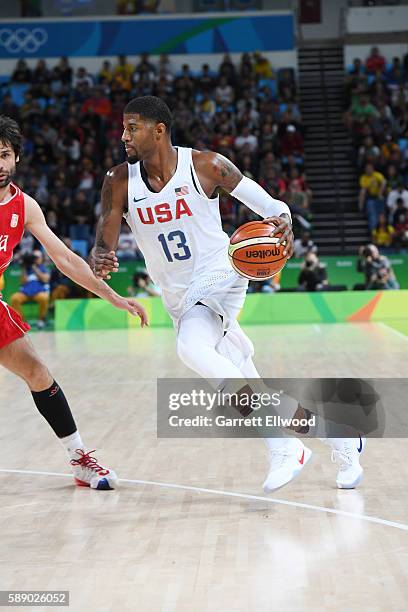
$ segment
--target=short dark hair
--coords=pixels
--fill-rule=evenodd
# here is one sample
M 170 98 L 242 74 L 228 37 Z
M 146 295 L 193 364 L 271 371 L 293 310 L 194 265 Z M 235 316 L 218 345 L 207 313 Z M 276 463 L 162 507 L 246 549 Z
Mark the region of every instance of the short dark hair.
M 9 117 L 4 115 L 0 115 L 0 142 L 5 145 L 11 145 L 14 151 L 16 157 L 20 156 L 22 149 L 22 144 L 23 140 L 21 132 L 19 127 L 16 121 Z
M 127 104 L 124 110 L 124 114 L 139 114 L 142 118 L 153 121 L 157 123 L 163 123 L 166 127 L 167 131 L 170 133 L 173 118 L 170 110 L 166 103 L 161 98 L 154 96 L 142 96 L 133 99 Z

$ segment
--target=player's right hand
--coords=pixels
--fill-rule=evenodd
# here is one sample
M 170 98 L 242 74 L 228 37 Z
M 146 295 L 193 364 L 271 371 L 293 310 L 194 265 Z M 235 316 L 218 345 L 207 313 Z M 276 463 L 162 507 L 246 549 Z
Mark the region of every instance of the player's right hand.
M 112 272 L 118 272 L 119 266 L 118 260 L 115 254 L 115 251 L 105 252 L 97 251 L 92 254 L 92 269 L 96 277 L 105 280 L 110 280 Z

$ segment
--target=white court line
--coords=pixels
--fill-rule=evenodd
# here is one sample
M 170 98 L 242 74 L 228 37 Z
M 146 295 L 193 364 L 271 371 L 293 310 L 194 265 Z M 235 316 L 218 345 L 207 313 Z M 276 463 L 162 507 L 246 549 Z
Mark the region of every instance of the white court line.
M 408 341 L 408 336 L 390 326 L 383 322 L 377 322 L 378 325 L 382 327 L 382 328 L 392 332 L 399 337 L 405 339 L 403 340 Z
M 188 491 L 192 491 L 198 493 L 203 493 L 263 502 L 317 511 L 361 520 L 385 526 L 393 527 L 404 531 L 408 531 L 408 524 L 401 523 L 366 515 L 360 514 L 319 506 L 304 503 L 254 495 L 217 490 L 178 484 L 132 479 L 118 479 L 122 483 L 141 484 Z M 72 474 L 65 474 L 49 472 L 9 469 L 0 469 L 0 473 L 48 476 L 52 476 L 72 478 Z

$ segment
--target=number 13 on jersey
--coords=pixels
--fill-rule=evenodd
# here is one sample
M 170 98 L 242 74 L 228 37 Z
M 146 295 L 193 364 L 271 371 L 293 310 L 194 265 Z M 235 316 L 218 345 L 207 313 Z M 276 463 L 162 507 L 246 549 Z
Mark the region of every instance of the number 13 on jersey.
M 163 233 L 158 236 L 158 239 L 161 244 L 166 257 L 169 262 L 173 262 L 175 259 L 179 261 L 185 260 L 191 258 L 191 252 L 186 242 L 186 237 L 183 231 L 177 230 L 169 233 L 166 237 Z M 169 248 L 176 248 L 178 251 L 171 252 Z M 173 244 L 169 246 L 169 242 L 174 242 L 175 240 L 178 241 Z

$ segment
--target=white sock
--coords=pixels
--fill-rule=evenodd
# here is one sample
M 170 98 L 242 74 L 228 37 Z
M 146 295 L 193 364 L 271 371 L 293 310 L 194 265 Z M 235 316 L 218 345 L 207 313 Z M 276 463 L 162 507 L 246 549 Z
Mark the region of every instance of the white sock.
M 83 443 L 80 435 L 78 431 L 77 431 L 72 434 L 66 437 L 60 439 L 61 443 L 66 450 L 71 460 L 72 459 L 76 459 L 79 457 L 75 450 L 80 449 L 85 450 L 85 447 Z

